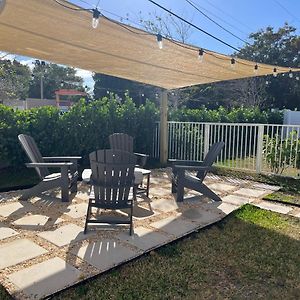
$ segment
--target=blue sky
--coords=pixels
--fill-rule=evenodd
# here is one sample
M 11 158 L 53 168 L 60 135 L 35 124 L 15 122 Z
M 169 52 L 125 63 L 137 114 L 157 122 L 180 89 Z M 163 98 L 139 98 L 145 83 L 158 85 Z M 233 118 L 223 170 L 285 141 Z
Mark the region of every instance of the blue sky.
M 300 34 L 300 0 L 190 0 L 195 4 L 205 13 L 234 34 L 245 40 L 250 33 L 271 26 L 275 28 L 282 27 L 285 21 L 297 28 L 297 34 Z M 139 11 L 143 15 L 145 19 L 149 18 L 149 13 L 162 14 L 161 10 L 147 0 L 71 0 L 69 1 L 86 8 L 94 8 L 99 1 L 99 10 L 109 17 L 118 20 L 120 19 L 116 15 L 127 18 L 135 23 L 139 23 Z M 239 40 L 227 33 L 205 18 L 184 0 L 154 0 L 198 26 L 228 43 L 237 48 L 242 47 L 244 44 Z M 234 50 L 193 29 L 192 30 L 188 42 L 204 48 L 227 54 L 231 54 Z M 82 70 L 78 70 L 78 75 L 82 76 L 88 86 L 92 87 L 93 83 L 90 72 Z M 27 58 L 18 58 L 26 63 Z

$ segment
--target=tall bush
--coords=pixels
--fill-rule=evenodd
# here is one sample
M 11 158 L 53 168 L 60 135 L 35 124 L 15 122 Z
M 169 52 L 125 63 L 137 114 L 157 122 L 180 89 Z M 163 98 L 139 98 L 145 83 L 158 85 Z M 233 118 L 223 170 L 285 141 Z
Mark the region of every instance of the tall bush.
M 72 107 L 69 112 L 61 115 L 58 109 L 51 107 L 44 107 L 23 111 L 14 111 L 6 106 L 0 105 L 0 161 L 5 161 L 16 167 L 24 165 L 25 157 L 17 138 L 18 134 L 23 133 L 31 135 L 36 141 L 43 155 L 47 156 L 56 155 L 82 155 L 86 163 L 88 160 L 88 154 L 97 149 L 108 148 L 108 137 L 111 133 L 118 132 L 125 132 L 135 137 L 136 147 L 136 151 L 140 151 L 146 153 L 150 153 L 152 149 L 153 129 L 158 118 L 158 111 L 153 103 L 147 101 L 145 105 L 137 107 L 132 100 L 127 95 L 124 103 L 119 103 L 115 98 L 113 94 L 108 97 L 88 104 L 82 101 Z

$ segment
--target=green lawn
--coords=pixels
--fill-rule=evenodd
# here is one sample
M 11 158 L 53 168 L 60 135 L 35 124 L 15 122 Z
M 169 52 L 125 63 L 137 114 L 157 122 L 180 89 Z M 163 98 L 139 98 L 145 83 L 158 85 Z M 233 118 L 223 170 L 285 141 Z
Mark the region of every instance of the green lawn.
M 271 201 L 283 202 L 284 203 L 294 204 L 298 206 L 300 206 L 300 194 L 298 193 L 285 193 L 278 191 L 279 192 L 275 192 L 264 197 L 264 199 Z
M 251 205 L 247 205 L 218 224 L 194 234 L 180 241 L 164 247 L 117 269 L 79 286 L 68 290 L 58 295 L 52 299 L 188 299 L 300 299 L 300 220 L 295 218 L 281 215 L 256 208 Z M 8 299 L 2 290 L 1 299 Z
M 193 234 L 173 244 L 166 246 L 143 257 L 105 274 L 75 288 L 70 289 L 54 297 L 55 300 L 84 299 L 300 299 L 300 219 L 286 216 L 259 209 L 247 204 L 242 208 L 218 224 Z M 0 291 L 0 299 L 9 299 L 4 290 Z

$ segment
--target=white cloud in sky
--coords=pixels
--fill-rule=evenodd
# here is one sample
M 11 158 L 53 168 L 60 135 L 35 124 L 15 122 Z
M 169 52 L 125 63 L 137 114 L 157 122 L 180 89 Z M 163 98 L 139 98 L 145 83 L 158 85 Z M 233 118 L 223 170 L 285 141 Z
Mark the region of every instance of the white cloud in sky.
M 84 81 L 84 85 L 86 85 L 91 89 L 93 89 L 94 85 L 94 81 L 92 77 L 93 72 L 90 71 L 77 68 L 76 69 L 76 75 L 82 77 Z

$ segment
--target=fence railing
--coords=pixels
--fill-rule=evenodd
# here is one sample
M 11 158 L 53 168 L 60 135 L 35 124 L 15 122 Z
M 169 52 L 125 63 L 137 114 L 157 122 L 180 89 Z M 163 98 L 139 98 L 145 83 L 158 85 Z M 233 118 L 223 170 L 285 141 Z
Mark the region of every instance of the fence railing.
M 297 176 L 300 163 L 300 125 L 257 124 L 239 123 L 211 123 L 189 122 L 174 122 L 168 122 L 168 158 L 186 160 L 194 160 L 201 161 L 212 144 L 219 141 L 224 141 L 225 145 L 216 163 L 221 166 L 240 169 L 256 171 L 258 173 L 265 172 L 293 176 Z M 159 159 L 159 123 L 157 123 L 154 134 L 153 149 L 153 156 Z

